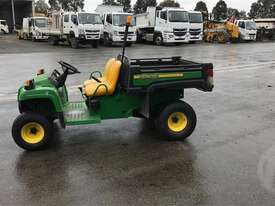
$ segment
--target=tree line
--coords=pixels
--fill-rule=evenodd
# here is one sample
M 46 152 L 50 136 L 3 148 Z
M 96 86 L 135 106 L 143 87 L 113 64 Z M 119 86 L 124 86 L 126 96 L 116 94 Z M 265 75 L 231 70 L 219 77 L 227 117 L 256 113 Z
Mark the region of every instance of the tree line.
M 241 11 L 235 8 L 228 7 L 224 0 L 218 0 L 217 4 L 216 4 L 211 13 L 209 12 L 206 4 L 204 1 L 198 1 L 194 9 L 196 11 L 200 11 L 204 14 L 204 19 L 208 19 L 209 15 L 212 19 L 219 20 L 223 20 L 234 16 L 239 19 L 248 18 L 246 17 L 255 18 L 275 18 L 275 0 L 258 0 L 252 4 L 249 12 L 241 10 Z M 137 14 L 146 12 L 148 6 L 168 7 L 181 7 L 180 3 L 175 0 L 163 0 L 161 3 L 157 4 L 157 0 L 137 0 L 132 9 L 131 0 L 103 0 L 102 4 L 107 5 L 112 5 L 123 6 L 125 12 L 133 12 Z M 35 4 L 35 11 L 41 13 L 45 13 L 49 10 L 57 10 L 62 9 L 66 11 L 74 11 L 83 10 L 84 6 L 84 0 L 49 0 L 49 5 L 43 0 L 38 0 Z

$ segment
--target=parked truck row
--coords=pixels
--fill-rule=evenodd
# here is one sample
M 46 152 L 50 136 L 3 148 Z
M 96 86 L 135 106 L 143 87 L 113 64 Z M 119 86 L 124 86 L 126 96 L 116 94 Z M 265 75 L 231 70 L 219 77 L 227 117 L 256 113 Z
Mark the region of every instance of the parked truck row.
M 60 11 L 50 13 L 48 17 L 36 17 L 24 18 L 22 29 L 18 31 L 18 35 L 19 39 L 30 39 L 34 41 L 47 39 L 53 45 L 57 45 L 61 42 L 66 42 L 73 48 L 77 48 L 81 44 L 88 44 L 95 48 L 101 43 L 106 46 L 117 44 L 121 44 L 124 40 L 124 32 L 127 16 L 133 16 L 132 24 L 128 31 L 127 44 L 129 47 L 132 43 L 139 42 L 151 42 L 156 45 L 171 44 L 193 43 L 204 40 L 208 42 L 219 42 L 221 43 L 239 41 L 256 41 L 259 34 L 259 30 L 254 20 L 241 20 L 229 19 L 225 21 L 212 21 L 204 22 L 202 13 L 197 11 L 187 11 L 182 8 L 164 8 L 160 9 L 155 7 L 148 7 L 145 13 L 133 15 L 133 14 L 124 12 L 122 6 L 115 6 L 99 5 L 94 12 L 68 12 Z

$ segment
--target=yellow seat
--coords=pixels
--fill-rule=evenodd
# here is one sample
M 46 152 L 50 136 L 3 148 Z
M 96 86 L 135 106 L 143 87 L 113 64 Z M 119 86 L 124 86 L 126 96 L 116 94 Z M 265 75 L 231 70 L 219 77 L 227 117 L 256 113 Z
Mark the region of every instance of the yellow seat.
M 93 96 L 113 95 L 114 91 L 115 91 L 120 72 L 122 62 L 113 58 L 108 61 L 105 67 L 105 69 L 102 77 L 98 79 L 102 82 L 98 82 L 94 80 L 88 80 L 84 82 L 83 90 L 83 94 L 89 97 L 95 95 Z

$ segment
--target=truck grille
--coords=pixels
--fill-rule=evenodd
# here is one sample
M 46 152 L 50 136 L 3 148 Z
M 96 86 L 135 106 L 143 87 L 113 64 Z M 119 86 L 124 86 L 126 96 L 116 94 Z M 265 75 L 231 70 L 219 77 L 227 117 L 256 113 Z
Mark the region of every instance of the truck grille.
M 201 31 L 201 29 L 190 29 L 190 35 L 195 36 L 200 35 Z
M 88 33 L 99 33 L 101 31 L 99 30 L 84 30 Z
M 128 35 L 133 35 L 135 33 L 133 32 L 128 32 Z M 125 32 L 119 32 L 119 35 L 124 35 Z
M 185 36 L 187 33 L 187 29 L 173 29 L 173 32 L 175 36 Z

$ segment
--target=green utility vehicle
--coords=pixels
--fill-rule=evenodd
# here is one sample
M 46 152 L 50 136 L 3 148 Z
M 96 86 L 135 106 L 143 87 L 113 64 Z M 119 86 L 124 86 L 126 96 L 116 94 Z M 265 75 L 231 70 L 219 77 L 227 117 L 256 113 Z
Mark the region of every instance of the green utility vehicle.
M 126 41 L 121 55 L 116 58 L 110 59 L 107 63 L 103 74 L 98 71 L 91 73 L 90 78 L 84 82 L 80 89 L 83 99 L 75 102 L 70 102 L 68 96 L 67 89 L 65 83 L 68 75 L 80 73 L 77 68 L 65 62 L 60 61 L 62 72 L 55 70 L 52 73 L 48 74 L 41 69 L 32 80 L 26 81 L 24 85 L 18 89 L 18 99 L 20 115 L 15 120 L 12 127 L 12 135 L 16 143 L 25 150 L 40 150 L 46 147 L 53 137 L 53 122 L 58 119 L 64 128 L 71 125 L 98 124 L 103 120 L 133 117 L 144 118 L 154 122 L 162 137 L 172 140 L 183 140 L 192 134 L 196 125 L 196 115 L 191 106 L 181 100 L 184 96 L 184 89 L 191 88 L 195 88 L 207 92 L 211 92 L 213 88 L 213 64 L 202 64 L 184 60 L 180 57 L 162 58 L 130 59 L 124 55 Z M 127 36 L 128 26 L 126 26 L 125 38 Z

